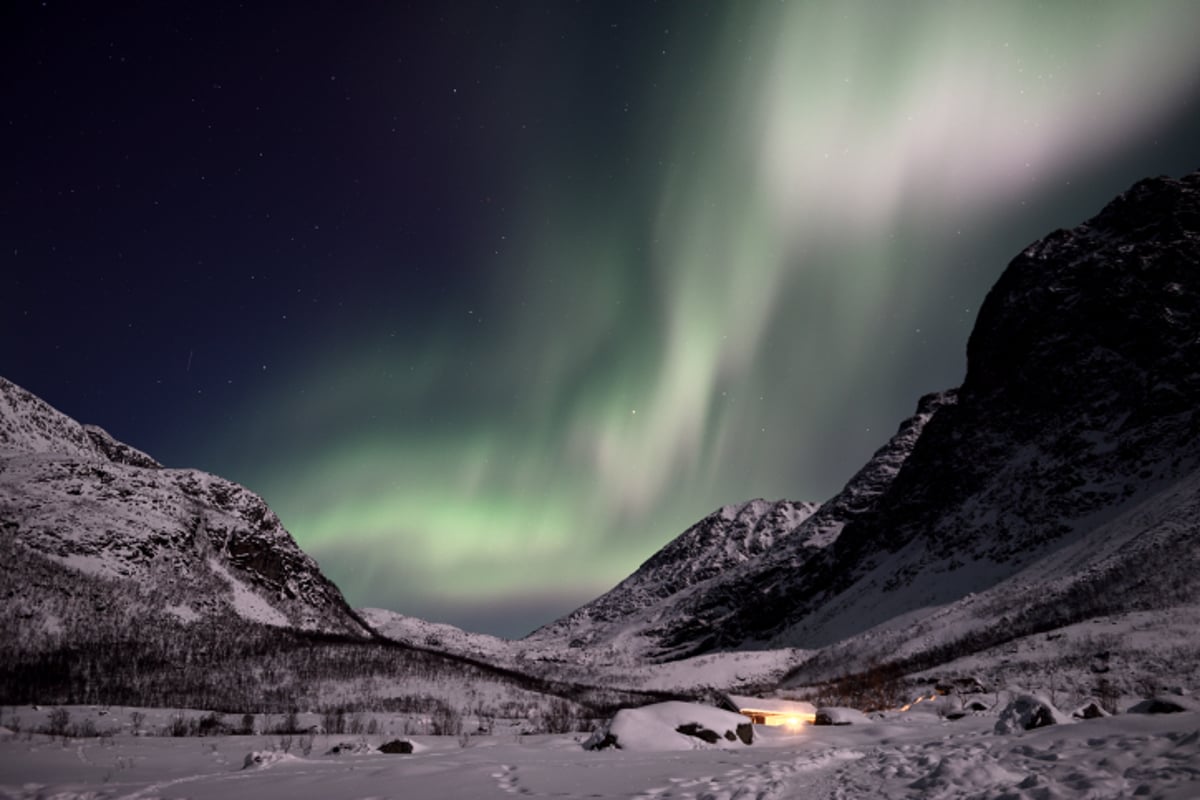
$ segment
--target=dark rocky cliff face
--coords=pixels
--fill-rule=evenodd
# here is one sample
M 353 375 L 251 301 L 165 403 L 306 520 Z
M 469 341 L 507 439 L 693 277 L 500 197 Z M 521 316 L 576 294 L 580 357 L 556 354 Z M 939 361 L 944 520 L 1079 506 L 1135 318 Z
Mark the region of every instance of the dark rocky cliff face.
M 1074 522 L 1139 493 L 1149 483 L 1179 475 L 1193 464 L 1198 453 L 1200 382 L 1200 174 L 1180 180 L 1162 178 L 1140 182 L 1092 220 L 1071 231 L 1057 231 L 1024 251 L 1011 263 L 986 299 L 968 346 L 968 371 L 955 408 L 934 423 L 879 512 L 883 519 L 855 534 L 856 539 L 883 539 L 893 545 L 923 533 L 942 547 L 999 560 L 1018 559 L 1042 542 L 1071 531 Z M 989 510 L 993 519 L 965 515 L 969 503 Z M 957 528 L 952 522 L 972 519 L 976 524 Z M 884 521 L 892 529 L 886 536 L 880 529 Z
M 924 431 L 893 482 L 872 509 L 850 523 L 827 551 L 792 573 L 771 575 L 763 584 L 764 603 L 747 604 L 726 617 L 727 641 L 780 638 L 802 646 L 820 646 L 906 611 L 943 602 L 990 585 L 1065 542 L 1075 540 L 1131 502 L 1195 469 L 1200 460 L 1200 175 L 1179 179 L 1159 178 L 1138 183 L 1083 226 L 1054 233 L 1026 249 L 1008 267 L 983 304 L 968 347 L 968 373 L 955 403 L 941 409 Z

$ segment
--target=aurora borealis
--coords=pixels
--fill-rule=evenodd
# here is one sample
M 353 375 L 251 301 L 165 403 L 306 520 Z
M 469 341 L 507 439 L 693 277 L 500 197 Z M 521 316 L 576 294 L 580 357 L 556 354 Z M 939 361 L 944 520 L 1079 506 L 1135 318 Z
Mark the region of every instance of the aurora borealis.
M 212 470 L 260 492 L 355 606 L 377 606 L 504 635 L 520 635 L 608 589 L 669 540 L 719 505 L 759 497 L 822 500 L 833 494 L 914 408 L 919 394 L 958 384 L 974 311 L 1009 259 L 1038 236 L 1080 221 L 1137 178 L 1200 167 L 1200 5 L 1193 3 L 524 2 L 512 4 L 363 5 L 339 12 L 293 11 L 285 19 L 223 3 L 140 5 L 119 13 L 24 3 L 2 35 L 7 74 L 23 76 L 5 113 L 5 152 L 16 168 L 5 184 L 0 374 L 171 465 Z

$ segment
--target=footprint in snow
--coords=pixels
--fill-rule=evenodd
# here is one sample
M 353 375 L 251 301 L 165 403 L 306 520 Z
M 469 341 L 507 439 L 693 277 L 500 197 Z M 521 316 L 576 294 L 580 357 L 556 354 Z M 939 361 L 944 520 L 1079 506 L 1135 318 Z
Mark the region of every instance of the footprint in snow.
M 506 765 L 501 765 L 501 771 L 496 773 L 492 773 L 492 777 L 497 779 L 498 788 L 509 794 L 532 795 L 532 792 L 527 788 L 520 785 L 517 773 L 517 766 L 504 764 Z

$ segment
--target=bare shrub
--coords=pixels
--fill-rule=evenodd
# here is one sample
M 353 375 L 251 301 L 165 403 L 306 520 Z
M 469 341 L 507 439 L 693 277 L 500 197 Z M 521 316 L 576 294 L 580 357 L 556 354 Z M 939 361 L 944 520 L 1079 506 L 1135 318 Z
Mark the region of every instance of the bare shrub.
M 70 722 L 70 712 L 62 708 L 55 708 L 50 713 L 45 727 L 44 732 L 51 736 L 64 736 L 68 733 Z
M 275 732 L 279 734 L 296 734 L 306 732 L 301 729 L 298 717 L 298 709 L 292 708 L 287 713 L 275 729 Z
M 443 703 L 431 714 L 430 729 L 431 734 L 443 736 L 456 736 L 462 733 L 463 727 L 461 714 L 455 709 L 448 705 Z
M 579 721 L 572 705 L 567 701 L 556 697 L 550 703 L 549 707 L 541 716 L 541 728 L 545 733 L 558 734 L 570 733 L 578 727 Z
M 194 726 L 181 714 L 177 714 L 168 725 L 165 732 L 168 736 L 177 737 L 185 737 L 193 734 Z
M 322 715 L 322 728 L 326 734 L 332 734 L 341 735 L 346 733 L 346 714 L 344 708 L 339 707 L 335 709 L 327 708 Z
M 1118 704 L 1121 696 L 1120 692 L 1114 684 L 1106 677 L 1102 677 L 1097 682 L 1094 688 L 1094 694 L 1104 710 L 1111 714 L 1116 714 L 1118 711 Z
M 200 736 L 204 736 L 221 735 L 227 732 L 227 727 L 223 721 L 223 715 L 214 711 L 200 718 L 196 724 L 196 733 Z
M 904 688 L 901 681 L 901 672 L 895 665 L 872 663 L 866 670 L 841 677 L 820 685 L 812 699 L 819 705 L 840 706 L 855 708 L 865 712 L 888 709 L 902 704 L 904 697 Z

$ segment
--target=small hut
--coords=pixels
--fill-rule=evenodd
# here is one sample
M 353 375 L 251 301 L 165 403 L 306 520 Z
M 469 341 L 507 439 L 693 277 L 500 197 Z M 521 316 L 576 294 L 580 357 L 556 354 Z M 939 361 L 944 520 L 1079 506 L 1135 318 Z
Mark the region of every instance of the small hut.
M 728 695 L 731 704 L 742 714 L 750 718 L 753 724 L 772 727 L 783 726 L 794 728 L 813 723 L 816 715 L 816 708 L 809 702 L 772 698 L 763 698 L 733 695 Z

